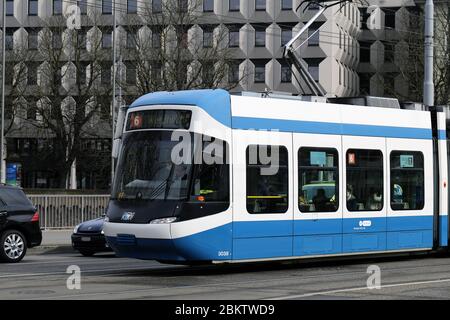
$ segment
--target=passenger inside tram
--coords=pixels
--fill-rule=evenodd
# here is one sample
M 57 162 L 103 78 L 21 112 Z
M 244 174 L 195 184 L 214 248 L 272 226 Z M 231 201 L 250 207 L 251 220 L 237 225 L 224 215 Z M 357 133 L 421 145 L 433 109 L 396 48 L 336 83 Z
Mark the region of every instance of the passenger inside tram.
M 347 185 L 346 197 L 347 201 L 347 209 L 350 211 L 356 211 L 358 206 L 355 195 L 353 193 L 353 186 L 349 184 L 350 185 Z
M 316 194 L 313 198 L 312 201 L 315 207 L 315 210 L 320 212 L 327 211 L 327 204 L 329 201 L 330 200 L 326 197 L 325 190 L 322 188 L 318 189 Z

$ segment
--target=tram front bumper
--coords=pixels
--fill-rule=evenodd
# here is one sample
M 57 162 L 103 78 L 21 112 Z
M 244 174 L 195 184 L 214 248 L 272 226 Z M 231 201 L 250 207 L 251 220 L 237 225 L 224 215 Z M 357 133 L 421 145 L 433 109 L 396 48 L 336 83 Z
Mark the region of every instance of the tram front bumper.
M 178 255 L 173 241 L 170 235 L 170 224 L 143 224 L 117 223 L 105 222 L 103 229 L 108 244 L 115 252 L 119 257 L 125 257 L 149 260 L 165 260 L 182 261 L 186 259 Z

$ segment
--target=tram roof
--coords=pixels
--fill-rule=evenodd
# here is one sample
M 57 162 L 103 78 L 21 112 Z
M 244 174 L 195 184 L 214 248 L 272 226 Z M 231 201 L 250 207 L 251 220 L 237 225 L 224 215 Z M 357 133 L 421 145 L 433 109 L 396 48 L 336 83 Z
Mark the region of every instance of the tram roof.
M 203 109 L 214 118 L 226 126 L 231 127 L 231 106 L 230 95 L 226 90 L 220 89 L 203 89 L 199 90 L 192 90 L 169 92 L 165 91 L 161 92 L 150 93 L 140 97 L 131 104 L 130 108 L 142 106 L 159 105 L 194 105 Z

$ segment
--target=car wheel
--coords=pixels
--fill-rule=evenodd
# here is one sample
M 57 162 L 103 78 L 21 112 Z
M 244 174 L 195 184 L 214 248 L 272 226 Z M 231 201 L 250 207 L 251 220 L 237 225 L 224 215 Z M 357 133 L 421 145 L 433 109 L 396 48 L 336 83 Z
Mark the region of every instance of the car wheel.
M 23 234 L 16 230 L 7 230 L 1 235 L 0 240 L 0 260 L 10 263 L 16 263 L 22 260 L 26 253 L 27 249 L 27 245 L 26 240 Z
M 94 251 L 88 250 L 80 250 L 79 252 L 84 256 L 89 257 L 94 255 L 95 253 Z

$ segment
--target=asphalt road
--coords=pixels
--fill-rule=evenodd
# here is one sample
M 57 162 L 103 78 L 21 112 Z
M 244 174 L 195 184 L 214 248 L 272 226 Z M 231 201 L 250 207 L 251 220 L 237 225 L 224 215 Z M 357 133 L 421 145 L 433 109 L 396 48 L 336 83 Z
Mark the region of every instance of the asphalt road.
M 439 257 L 435 256 L 392 258 L 376 258 L 354 261 L 312 262 L 295 264 L 260 264 L 223 266 L 191 267 L 166 265 L 151 261 L 145 261 L 117 258 L 111 254 L 102 254 L 87 258 L 74 253 L 44 254 L 31 251 L 20 264 L 0 264 L 0 299 L 187 299 L 229 299 L 233 300 L 246 299 L 432 299 L 450 299 L 450 256 Z M 66 285 L 69 275 L 65 272 L 70 265 L 77 265 L 81 271 L 81 289 L 69 290 Z M 381 289 L 368 289 L 366 284 L 369 276 L 366 269 L 371 265 L 377 265 L 381 272 Z

